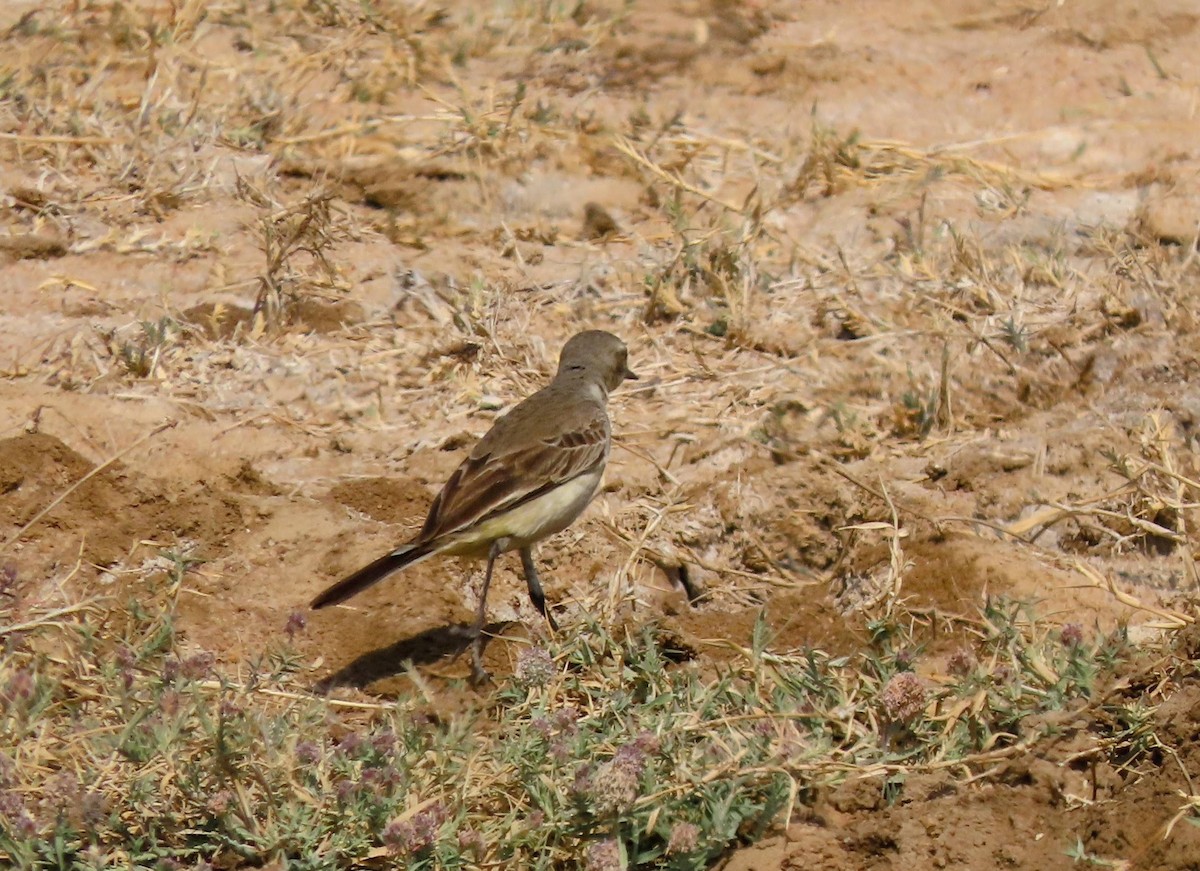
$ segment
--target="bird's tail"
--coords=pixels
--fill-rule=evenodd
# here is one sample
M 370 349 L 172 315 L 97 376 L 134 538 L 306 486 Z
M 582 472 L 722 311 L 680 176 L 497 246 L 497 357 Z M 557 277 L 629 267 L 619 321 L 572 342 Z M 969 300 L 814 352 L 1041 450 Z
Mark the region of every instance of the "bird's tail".
M 385 578 L 394 572 L 413 564 L 433 554 L 436 549 L 427 544 L 404 546 L 377 559 L 330 586 L 312 600 L 310 607 L 316 609 L 341 603 Z

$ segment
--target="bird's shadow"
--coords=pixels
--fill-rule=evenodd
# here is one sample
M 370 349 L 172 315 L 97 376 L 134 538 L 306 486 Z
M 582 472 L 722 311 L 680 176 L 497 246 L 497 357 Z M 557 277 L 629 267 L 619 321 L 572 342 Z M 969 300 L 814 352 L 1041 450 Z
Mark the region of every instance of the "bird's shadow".
M 449 657 L 453 659 L 468 652 L 473 640 L 473 624 L 456 623 L 432 628 L 389 645 L 362 654 L 312 686 L 311 691 L 318 694 L 326 694 L 337 687 L 350 687 L 362 689 L 379 680 L 402 674 L 411 666 L 426 665 Z M 483 649 L 510 624 L 506 622 L 498 622 L 483 626 Z

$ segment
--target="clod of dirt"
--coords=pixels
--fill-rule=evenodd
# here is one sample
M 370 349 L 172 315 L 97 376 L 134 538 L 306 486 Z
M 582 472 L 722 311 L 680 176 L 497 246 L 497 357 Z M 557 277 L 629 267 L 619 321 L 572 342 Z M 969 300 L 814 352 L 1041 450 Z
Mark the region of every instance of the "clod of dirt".
M 187 308 L 182 314 L 182 318 L 185 322 L 201 329 L 208 339 L 228 339 L 237 334 L 240 327 L 242 331 L 248 330 L 253 320 L 253 313 L 251 309 L 239 306 L 220 303 L 204 303 Z
M 766 620 L 774 645 L 781 649 L 817 648 L 833 654 L 847 654 L 861 647 L 865 636 L 859 621 L 852 617 L 844 617 L 823 597 L 803 593 L 778 596 L 766 610 Z M 754 607 L 730 613 L 701 610 L 688 610 L 667 618 L 663 625 L 681 643 L 702 651 L 710 658 L 718 660 L 737 655 L 732 648 L 713 646 L 710 642 L 717 638 L 732 639 L 741 645 L 748 642 L 763 609 Z
M 67 253 L 66 243 L 60 238 L 54 235 L 39 233 L 30 233 L 5 236 L 0 236 L 0 253 L 6 254 L 13 259 L 50 259 L 60 257 Z
M 330 498 L 346 507 L 385 523 L 410 523 L 423 520 L 432 501 L 431 495 L 421 483 L 412 479 L 393 479 L 382 477 L 374 477 L 340 483 L 330 490 Z
M 745 46 L 762 36 L 769 30 L 772 22 L 772 14 L 766 9 L 755 4 L 749 4 L 727 0 L 714 0 L 709 4 L 709 27 L 713 38 L 727 41 L 739 46 Z
M 414 160 L 391 157 L 381 159 L 372 157 L 363 160 L 339 162 L 314 160 L 290 160 L 281 167 L 282 174 L 298 177 L 342 179 L 340 195 L 351 201 L 360 201 L 377 208 L 406 210 L 413 209 L 429 210 L 429 197 L 434 194 L 434 188 L 441 183 L 466 182 L 475 176 L 475 171 L 469 164 L 446 158 Z
M 362 306 L 357 303 L 348 301 L 327 301 L 316 299 L 302 299 L 293 303 L 287 310 L 288 322 L 302 331 L 311 331 L 322 335 L 338 331 L 346 326 L 363 320 L 364 314 Z M 182 313 L 183 320 L 202 330 L 208 339 L 228 339 L 251 329 L 254 321 L 253 309 L 220 303 L 203 303 L 189 308 Z
M 300 300 L 294 304 L 291 311 L 293 323 L 319 334 L 332 333 L 363 320 L 364 314 L 362 306 L 357 303 L 349 301 L 327 301 L 309 298 Z
M 215 545 L 244 525 L 240 505 L 202 480 L 162 482 L 134 474 L 118 461 L 105 468 L 69 492 L 57 505 L 30 527 L 23 538 L 38 545 L 24 552 L 26 565 L 82 562 L 107 567 L 121 562 L 141 540 L 170 541 L 184 539 Z M 0 441 L 0 528 L 6 536 L 17 530 L 90 473 L 95 465 L 52 435 L 35 432 Z M 38 571 L 29 571 L 26 577 L 38 577 Z
M 1184 194 L 1172 194 L 1152 199 L 1146 202 L 1136 218 L 1137 225 L 1141 232 L 1165 244 L 1191 245 L 1196 243 L 1197 235 L 1200 230 L 1200 196 Z
M 590 202 L 584 205 L 584 220 L 581 235 L 583 239 L 588 240 L 601 239 L 619 233 L 619 228 L 616 222 L 604 207 L 594 202 Z
M 263 477 L 250 461 L 243 459 L 236 472 L 226 477 L 226 482 L 232 491 L 250 495 L 265 496 L 279 496 L 283 491 L 277 486 Z
M 849 779 L 833 790 L 829 798 L 830 806 L 842 813 L 850 813 L 877 810 L 885 804 L 882 781 L 876 777 L 866 779 Z

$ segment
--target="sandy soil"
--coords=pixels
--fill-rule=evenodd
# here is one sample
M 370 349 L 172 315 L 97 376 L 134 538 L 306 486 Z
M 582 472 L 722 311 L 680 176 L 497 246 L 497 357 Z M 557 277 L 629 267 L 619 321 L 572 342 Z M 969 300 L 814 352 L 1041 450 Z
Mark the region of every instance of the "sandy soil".
M 582 521 L 539 549 L 547 592 L 567 632 L 583 608 L 611 620 L 662 620 L 701 657 L 729 656 L 765 605 L 777 647 L 854 651 L 880 602 L 898 591 L 917 621 L 924 669 L 935 673 L 987 596 L 1034 600 L 1041 616 L 1101 633 L 1121 623 L 1152 642 L 1194 593 L 1200 349 L 1196 339 L 1200 10 L 1191 2 L 696 2 L 581 4 L 573 15 L 539 18 L 522 6 L 425 5 L 269 4 L 7 3 L 0 11 L 8 80 L 0 111 L 1 256 L 0 531 L 17 611 L 64 596 L 112 593 L 169 549 L 201 560 L 180 595 L 184 635 L 232 665 L 256 653 L 326 584 L 412 534 L 441 482 L 495 416 L 546 381 L 563 340 L 585 326 L 622 334 L 642 379 L 612 399 L 617 443 L 604 492 Z M 1097 862 L 1144 869 L 1200 868 L 1200 829 L 1167 825 L 1200 771 L 1200 679 L 1144 691 L 1170 752 L 1156 774 L 1090 764 L 1100 706 L 1064 717 L 1059 739 L 973 783 L 932 773 L 888 806 L 877 782 L 852 780 L 795 819 L 785 834 L 733 856 L 727 869 L 1059 868 L 1076 844 Z M 454 705 L 479 573 L 431 560 L 339 608 L 311 615 L 297 642 L 330 692 L 390 696 L 410 688 L 409 662 Z M 504 565 L 488 607 L 504 637 L 486 651 L 493 671 L 510 669 L 516 636 L 542 632 L 512 557 Z M 682 570 L 702 593 L 691 602 L 676 583 Z

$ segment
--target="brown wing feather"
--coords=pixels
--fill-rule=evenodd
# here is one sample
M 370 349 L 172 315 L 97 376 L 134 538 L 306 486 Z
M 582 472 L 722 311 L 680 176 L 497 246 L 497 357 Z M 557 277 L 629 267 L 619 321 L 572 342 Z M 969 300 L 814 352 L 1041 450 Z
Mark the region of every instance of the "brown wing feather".
M 502 441 L 492 436 L 509 418 L 502 418 L 451 476 L 435 500 L 416 543 L 427 543 L 519 505 L 576 476 L 592 470 L 606 459 L 609 425 L 602 408 L 598 407 L 585 426 L 570 429 L 537 433 L 536 440 L 512 445 L 503 454 L 495 452 L 495 446 Z M 578 418 L 574 415 L 555 415 L 560 420 Z M 520 405 L 512 414 L 521 411 Z

